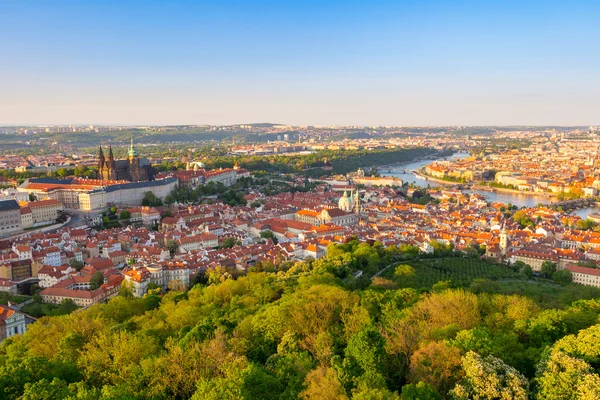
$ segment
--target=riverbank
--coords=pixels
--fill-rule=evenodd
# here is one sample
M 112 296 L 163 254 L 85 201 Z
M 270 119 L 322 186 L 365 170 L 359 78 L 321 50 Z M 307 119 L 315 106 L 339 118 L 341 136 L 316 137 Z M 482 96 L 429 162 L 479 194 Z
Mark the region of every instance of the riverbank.
M 437 183 L 444 185 L 451 186 L 455 185 L 459 185 L 462 183 L 457 182 L 453 182 L 440 179 L 429 176 L 417 171 L 412 171 L 413 174 L 418 178 Z

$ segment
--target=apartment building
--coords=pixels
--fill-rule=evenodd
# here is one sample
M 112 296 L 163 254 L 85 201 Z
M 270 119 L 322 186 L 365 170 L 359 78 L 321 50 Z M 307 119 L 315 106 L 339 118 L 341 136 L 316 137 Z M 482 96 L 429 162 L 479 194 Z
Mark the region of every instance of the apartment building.
M 18 203 L 14 200 L 5 200 L 0 202 L 0 235 L 3 235 L 21 231 L 22 230 L 21 215 L 20 207 Z

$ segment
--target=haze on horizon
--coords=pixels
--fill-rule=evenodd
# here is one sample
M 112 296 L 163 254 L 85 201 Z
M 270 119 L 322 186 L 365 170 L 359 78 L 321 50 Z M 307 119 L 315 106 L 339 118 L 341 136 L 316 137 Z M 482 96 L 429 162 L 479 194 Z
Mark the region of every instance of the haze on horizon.
M 225 1 L 213 2 L 102 1 L 98 2 L 54 1 L 0 1 L 0 55 L 0 125 L 23 124 L 110 124 L 131 125 L 232 124 L 265 121 L 294 125 L 600 125 L 600 85 L 597 18 L 600 13 L 600 3 L 592 1 L 456 1 L 306 1 L 289 4 L 273 1 Z

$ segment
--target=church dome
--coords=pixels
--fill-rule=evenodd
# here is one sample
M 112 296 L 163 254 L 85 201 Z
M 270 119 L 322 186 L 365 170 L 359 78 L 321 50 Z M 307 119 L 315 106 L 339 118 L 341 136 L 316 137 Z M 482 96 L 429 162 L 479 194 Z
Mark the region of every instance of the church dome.
M 345 211 L 351 211 L 352 207 L 352 201 L 351 197 L 348 196 L 346 191 L 345 190 L 343 196 L 339 199 L 338 204 L 338 208 Z

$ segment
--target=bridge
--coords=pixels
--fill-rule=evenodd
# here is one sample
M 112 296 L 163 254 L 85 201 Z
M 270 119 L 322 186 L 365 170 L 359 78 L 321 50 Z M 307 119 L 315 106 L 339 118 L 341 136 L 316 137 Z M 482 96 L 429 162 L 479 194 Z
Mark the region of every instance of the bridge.
M 579 199 L 565 200 L 557 202 L 553 202 L 548 204 L 544 204 L 545 206 L 550 207 L 556 208 L 561 207 L 564 211 L 590 207 L 595 207 L 598 203 L 598 198 L 581 198 Z

